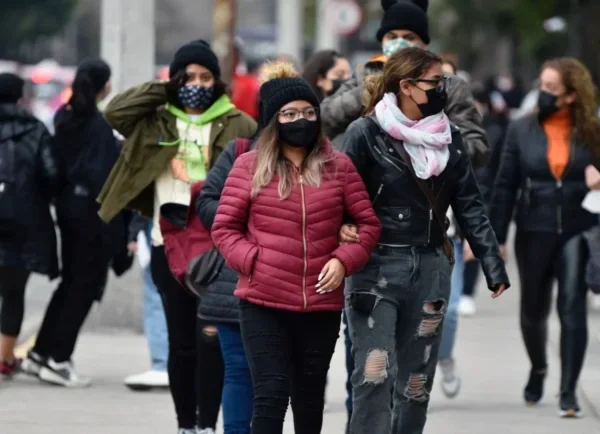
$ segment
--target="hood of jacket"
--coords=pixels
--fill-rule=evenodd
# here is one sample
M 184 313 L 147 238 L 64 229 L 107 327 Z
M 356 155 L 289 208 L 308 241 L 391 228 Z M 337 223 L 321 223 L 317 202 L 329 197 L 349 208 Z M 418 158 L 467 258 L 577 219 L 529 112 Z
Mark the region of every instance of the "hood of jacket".
M 33 116 L 30 112 L 13 104 L 0 104 L 0 141 L 1 141 L 22 136 L 36 129 L 39 124 L 39 120 Z

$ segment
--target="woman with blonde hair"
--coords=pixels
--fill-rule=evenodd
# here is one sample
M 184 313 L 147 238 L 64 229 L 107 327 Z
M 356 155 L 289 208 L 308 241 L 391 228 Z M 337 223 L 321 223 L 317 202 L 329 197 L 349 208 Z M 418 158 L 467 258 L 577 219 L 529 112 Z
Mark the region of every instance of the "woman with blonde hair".
M 380 224 L 373 211 L 364 185 L 351 161 L 344 155 L 334 150 L 322 134 L 317 97 L 307 82 L 299 77 L 290 64 L 276 63 L 264 68 L 265 80 L 260 89 L 261 120 L 266 124 L 253 150 L 238 157 L 226 181 L 212 229 L 213 240 L 229 265 L 240 274 L 235 294 L 240 298 L 241 331 L 253 380 L 254 403 L 252 434 L 281 434 L 288 402 L 291 397 L 296 433 L 317 434 L 321 432 L 326 378 L 340 328 L 341 313 L 344 303 L 343 286 L 344 278 L 359 269 L 367 262 L 379 236 Z M 339 245 L 338 232 L 346 214 L 357 223 L 360 244 Z
M 365 85 L 366 116 L 354 122 L 346 132 L 343 150 L 352 159 L 365 183 L 377 215 L 383 224 L 377 248 L 366 266 L 352 276 L 351 291 L 346 295 L 348 317 L 356 366 L 353 376 L 354 407 L 350 427 L 351 434 L 418 434 L 423 432 L 438 357 L 443 321 L 448 308 L 453 257 L 452 246 L 446 234 L 447 226 L 445 216 L 450 206 L 482 267 L 493 297 L 498 297 L 510 285 L 498 244 L 484 209 L 481 196 L 460 132 L 451 124 L 443 110 L 447 100 L 446 86 L 441 57 L 415 46 L 396 51 L 385 64 L 383 74 L 367 78 Z
M 559 413 L 561 417 L 576 417 L 582 415 L 576 396 L 577 383 L 584 359 L 587 343 L 587 322 L 585 269 L 589 254 L 583 232 L 598 224 L 596 216 L 583 208 L 581 204 L 588 191 L 585 178 L 586 170 L 600 154 L 600 121 L 597 117 L 596 93 L 590 73 L 578 60 L 571 58 L 558 58 L 546 62 L 541 69 L 537 113 L 514 121 L 508 130 L 492 198 L 492 221 L 499 242 L 504 245 L 515 206 L 517 230 L 515 250 L 521 286 L 521 330 L 531 365 L 529 379 L 524 391 L 524 399 L 530 407 L 541 400 L 548 367 L 546 354 L 547 334 L 547 321 L 550 309 L 554 279 L 558 281 L 557 307 L 561 325 L 560 349 L 561 361 L 561 373 Z

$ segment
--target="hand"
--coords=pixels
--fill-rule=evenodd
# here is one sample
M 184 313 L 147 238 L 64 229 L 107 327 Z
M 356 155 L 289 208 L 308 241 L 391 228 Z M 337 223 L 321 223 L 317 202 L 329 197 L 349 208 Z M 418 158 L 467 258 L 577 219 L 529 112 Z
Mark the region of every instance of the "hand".
M 131 242 L 129 242 L 127 246 L 128 251 L 132 253 L 136 253 L 138 249 L 138 245 L 137 242 L 133 241 Z
M 322 294 L 330 292 L 336 289 L 341 285 L 345 275 L 345 268 L 341 261 L 337 258 L 333 258 L 327 262 L 323 268 L 319 276 L 319 282 L 317 285 L 317 293 Z
M 476 259 L 468 241 L 465 240 L 463 243 L 463 256 L 464 262 L 468 262 Z
M 492 295 L 492 298 L 495 299 L 501 296 L 507 288 L 507 285 L 505 284 L 501 284 L 494 286 L 494 291 Z
M 178 158 L 173 158 L 170 163 L 172 175 L 174 178 L 182 181 L 187 183 L 191 183 L 191 179 L 189 177 L 187 173 L 187 169 L 185 160 Z
M 340 229 L 339 234 L 340 244 L 353 243 L 359 243 L 359 237 L 357 232 L 357 228 L 355 225 L 345 224 Z
M 585 169 L 585 174 L 586 184 L 590 190 L 600 190 L 600 172 L 592 165 L 588 165 Z

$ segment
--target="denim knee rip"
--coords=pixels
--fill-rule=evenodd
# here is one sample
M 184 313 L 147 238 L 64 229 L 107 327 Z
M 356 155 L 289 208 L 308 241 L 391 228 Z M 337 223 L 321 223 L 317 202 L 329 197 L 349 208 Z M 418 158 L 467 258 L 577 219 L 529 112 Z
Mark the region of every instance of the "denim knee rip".
M 439 332 L 439 327 L 442 321 L 446 311 L 447 304 L 445 300 L 435 300 L 437 301 L 427 302 L 423 306 L 423 318 L 418 328 L 417 334 L 417 338 L 434 338 Z M 428 375 L 423 373 L 411 373 L 408 380 L 404 393 L 405 398 L 409 401 L 413 401 L 419 403 L 424 403 L 428 402 L 430 394 L 427 388 Z M 430 361 L 433 344 L 425 346 L 423 357 L 423 366 L 427 367 Z
M 381 349 L 373 349 L 368 352 L 364 370 L 364 383 L 369 384 L 378 385 L 384 383 L 388 376 L 387 368 L 388 366 L 388 352 Z

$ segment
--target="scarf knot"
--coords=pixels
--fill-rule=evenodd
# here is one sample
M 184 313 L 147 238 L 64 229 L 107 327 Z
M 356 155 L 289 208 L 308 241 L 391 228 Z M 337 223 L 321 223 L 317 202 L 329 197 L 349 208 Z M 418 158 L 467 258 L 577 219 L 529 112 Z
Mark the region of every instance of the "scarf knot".
M 415 121 L 407 118 L 398 107 L 396 96 L 392 93 L 387 93 L 375 107 L 375 115 L 383 130 L 392 137 L 403 142 L 403 146 L 410 157 L 416 174 L 420 179 L 428 179 L 432 176 L 438 176 L 446 168 L 449 158 L 449 151 L 448 146 L 452 140 L 450 122 L 447 116 L 444 112 Z

